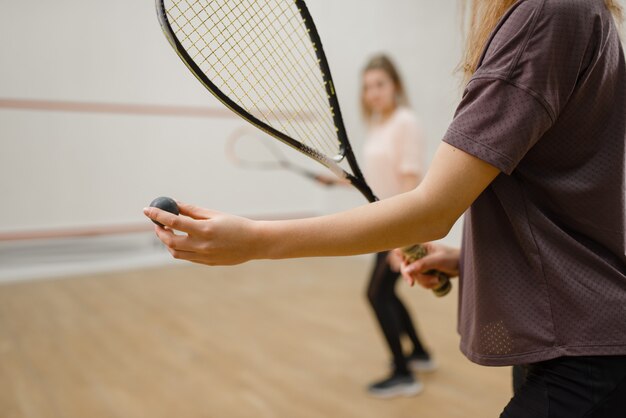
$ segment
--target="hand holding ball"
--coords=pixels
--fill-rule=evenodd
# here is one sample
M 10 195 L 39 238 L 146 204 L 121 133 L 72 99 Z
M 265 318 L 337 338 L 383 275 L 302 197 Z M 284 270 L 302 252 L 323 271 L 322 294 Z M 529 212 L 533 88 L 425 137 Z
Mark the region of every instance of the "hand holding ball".
M 178 206 L 174 200 L 168 197 L 158 197 L 152 201 L 149 206 L 151 207 L 155 207 L 173 214 L 178 215 L 180 212 Z M 160 223 L 153 220 L 154 223 L 162 227 L 165 226 Z

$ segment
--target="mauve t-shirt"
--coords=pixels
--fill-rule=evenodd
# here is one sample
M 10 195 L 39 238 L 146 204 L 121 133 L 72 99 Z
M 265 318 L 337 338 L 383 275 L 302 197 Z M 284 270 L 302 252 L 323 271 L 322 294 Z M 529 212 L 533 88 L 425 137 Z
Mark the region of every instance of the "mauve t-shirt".
M 626 121 L 626 66 L 617 27 L 603 0 L 519 0 L 502 18 L 489 40 L 478 69 L 469 82 L 444 141 L 498 168 L 501 172 L 466 212 L 461 260 L 459 324 L 462 352 L 473 362 L 493 366 L 530 363 L 567 355 L 626 355 L 626 170 L 625 165 Z

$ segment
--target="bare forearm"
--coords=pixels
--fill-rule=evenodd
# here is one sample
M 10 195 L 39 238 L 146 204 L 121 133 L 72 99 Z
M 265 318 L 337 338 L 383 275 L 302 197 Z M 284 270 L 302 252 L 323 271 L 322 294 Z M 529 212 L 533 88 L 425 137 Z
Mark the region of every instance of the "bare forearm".
M 428 199 L 420 189 L 415 190 L 389 199 L 328 216 L 290 221 L 274 221 L 262 222 L 258 225 L 260 258 L 285 258 L 319 256 L 337 256 L 376 252 L 421 242 L 439 239 L 446 235 L 457 218 L 444 207 L 438 207 L 437 199 Z
M 349 255 L 374 252 L 442 238 L 454 223 L 484 189 L 499 173 L 497 169 L 469 155 L 446 144 L 442 144 L 428 173 L 418 187 L 408 192 L 383 201 L 363 206 L 337 214 L 314 218 L 289 221 L 254 221 L 178 202 L 181 215 L 176 215 L 154 208 L 144 208 L 146 216 L 164 226 L 155 228 L 158 237 L 165 243 L 173 257 L 209 265 L 227 265 L 241 263 L 254 258 L 281 258 Z M 175 230 L 182 231 L 182 235 L 174 234 Z
M 378 202 L 333 215 L 296 221 L 278 221 L 259 224 L 261 258 L 283 258 L 332 255 L 349 255 L 379 251 L 442 238 L 447 234 L 452 226 L 474 200 L 499 173 L 497 169 L 446 144 L 442 144 L 427 175 L 417 188 L 403 194 Z

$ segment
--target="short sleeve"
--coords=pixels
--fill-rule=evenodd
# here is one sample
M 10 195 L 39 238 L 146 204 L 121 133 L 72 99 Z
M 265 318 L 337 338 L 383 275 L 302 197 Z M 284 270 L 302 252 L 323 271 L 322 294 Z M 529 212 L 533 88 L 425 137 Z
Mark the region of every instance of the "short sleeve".
M 584 7 L 584 0 L 520 0 L 503 17 L 489 39 L 477 70 L 468 84 L 451 126 L 445 136 L 444 141 L 481 159 L 510 174 L 525 155 L 553 125 L 565 107 L 581 75 L 589 64 L 590 52 L 593 48 L 594 19 L 588 17 L 589 7 Z
M 474 156 L 492 165 L 507 174 L 511 173 L 528 151 L 551 126 L 552 121 L 544 106 L 540 104 L 534 96 L 522 89 L 502 80 L 482 79 L 470 82 L 453 120 L 444 137 L 445 142 Z

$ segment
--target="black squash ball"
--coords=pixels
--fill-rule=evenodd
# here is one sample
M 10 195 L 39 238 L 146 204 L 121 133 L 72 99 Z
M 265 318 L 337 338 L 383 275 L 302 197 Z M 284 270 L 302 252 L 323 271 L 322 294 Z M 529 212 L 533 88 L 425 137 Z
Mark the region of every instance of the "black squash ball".
M 152 207 L 156 207 L 160 209 L 179 216 L 180 211 L 175 201 L 168 197 L 160 196 L 162 197 L 158 197 L 151 202 L 149 206 Z M 153 220 L 154 223 L 162 227 L 165 226 L 158 222 Z

